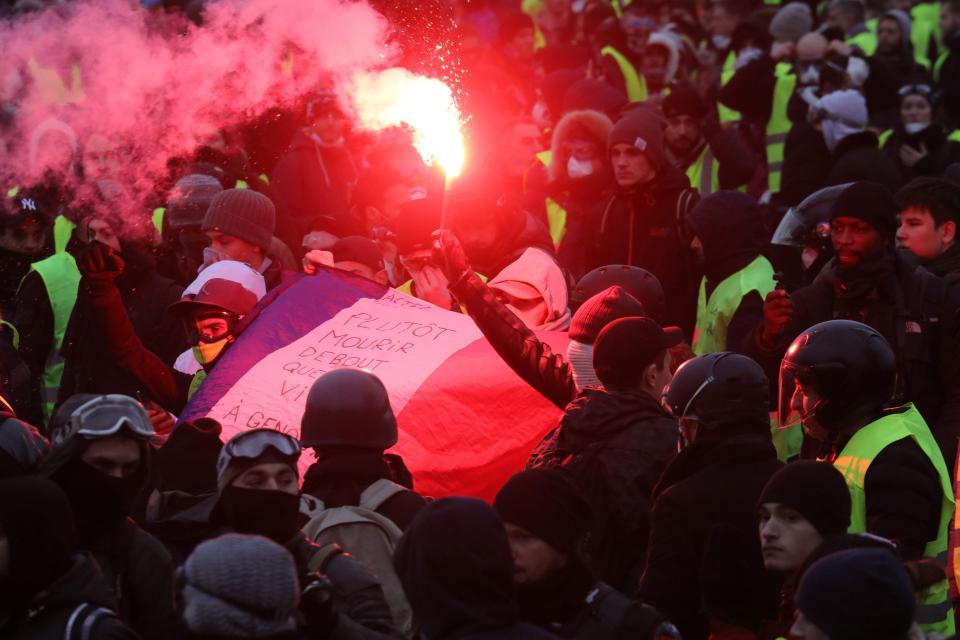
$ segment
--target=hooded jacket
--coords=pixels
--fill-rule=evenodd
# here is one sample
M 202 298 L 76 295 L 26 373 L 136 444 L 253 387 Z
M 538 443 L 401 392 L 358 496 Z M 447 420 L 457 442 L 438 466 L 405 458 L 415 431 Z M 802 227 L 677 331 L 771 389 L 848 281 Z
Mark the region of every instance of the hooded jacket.
M 535 330 L 565 330 L 570 324 L 570 313 L 567 307 L 567 284 L 560 268 L 553 257 L 539 248 L 528 248 L 517 260 L 507 266 L 488 282 L 489 287 L 501 296 L 506 297 L 506 306 L 523 319 L 526 325 Z
M 81 549 L 91 553 L 104 573 L 107 583 L 117 600 L 121 618 L 146 640 L 172 638 L 178 623 L 174 605 L 173 568 L 171 556 L 158 540 L 139 527 L 128 517 L 105 518 L 88 512 L 90 505 L 105 501 L 89 495 L 90 488 L 79 484 L 78 477 L 77 471 L 92 471 L 80 458 L 90 441 L 77 434 L 55 447 L 38 469 L 38 473 L 57 482 L 69 497 L 77 523 Z M 70 413 L 93 396 L 80 396 L 69 399 L 54 415 L 53 424 L 67 419 Z M 138 472 L 141 483 L 145 483 L 149 473 L 149 444 L 143 442 L 142 452 L 144 462 Z
M 689 246 L 681 237 L 679 224 L 695 194 L 691 192 L 688 177 L 666 162 L 660 118 L 643 109 L 636 109 L 617 122 L 610 136 L 609 148 L 622 142 L 640 147 L 657 172 L 651 182 L 629 188 L 618 187 L 616 193 L 598 208 L 588 228 L 581 231 L 591 239 L 587 244 L 593 249 L 586 269 L 612 264 L 629 264 L 643 268 L 654 274 L 662 283 L 667 299 L 666 323 L 680 326 L 689 333 L 695 316 L 696 290 L 699 280 Z
M 482 501 L 470 498 L 443 498 L 423 508 L 402 538 L 395 554 L 395 566 L 424 637 L 434 640 L 470 639 L 543 640 L 556 637 L 533 626 L 519 623 L 512 580 L 513 562 L 505 530 L 493 509 Z
M 830 171 L 828 177 L 827 186 L 866 180 L 881 183 L 891 190 L 896 190 L 903 182 L 903 178 L 897 165 L 882 151 L 878 148 L 878 137 L 871 131 L 863 131 L 843 137 L 833 151 Z
M 10 639 L 51 640 L 64 638 L 68 620 L 77 607 L 84 604 L 114 610 L 115 603 L 107 585 L 94 563 L 85 555 L 77 553 L 77 543 L 69 505 L 60 490 L 50 481 L 34 477 L 18 477 L 0 482 L 0 526 L 9 544 L 10 556 L 9 574 L 0 581 L 0 635 Z M 91 630 L 90 640 L 132 639 L 137 637 L 112 614 L 99 616 Z
M 895 19 L 901 30 L 901 43 L 898 50 L 890 54 L 881 54 L 878 50 L 869 60 L 869 74 L 863 86 L 872 125 L 882 129 L 891 127 L 899 121 L 899 100 L 898 91 L 907 81 L 928 76 L 927 70 L 916 61 L 911 38 L 911 22 L 909 16 L 899 10 L 889 10 L 880 19 Z
M 588 544 L 589 564 L 598 577 L 618 590 L 631 589 L 641 572 L 649 529 L 652 493 L 657 480 L 677 451 L 679 430 L 676 421 L 668 416 L 656 400 L 644 392 L 610 392 L 602 389 L 586 388 L 568 407 L 558 427 L 549 432 L 531 454 L 527 468 L 560 466 L 568 470 L 593 506 L 592 534 Z

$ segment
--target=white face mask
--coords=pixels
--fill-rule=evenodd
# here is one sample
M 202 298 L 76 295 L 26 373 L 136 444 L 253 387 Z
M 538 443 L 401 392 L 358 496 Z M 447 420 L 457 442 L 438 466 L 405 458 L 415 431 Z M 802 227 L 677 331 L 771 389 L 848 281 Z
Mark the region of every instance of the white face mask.
M 229 256 L 217 250 L 210 246 L 204 248 L 202 253 L 203 257 L 203 264 L 201 265 L 200 270 L 217 262 L 231 259 Z
M 904 129 L 907 134 L 916 134 L 924 130 L 930 126 L 930 123 L 914 122 L 904 123 Z
M 759 58 L 763 55 L 763 51 L 761 49 L 753 47 L 748 47 L 741 49 L 737 56 L 734 67 L 737 70 L 741 69 L 752 61 Z
M 711 37 L 711 40 L 715 47 L 719 49 L 724 49 L 728 48 L 732 40 L 730 36 L 716 34 Z
M 568 159 L 567 170 L 568 175 L 571 179 L 575 179 L 587 177 L 594 173 L 593 163 L 590 161 L 581 161 L 572 156 Z

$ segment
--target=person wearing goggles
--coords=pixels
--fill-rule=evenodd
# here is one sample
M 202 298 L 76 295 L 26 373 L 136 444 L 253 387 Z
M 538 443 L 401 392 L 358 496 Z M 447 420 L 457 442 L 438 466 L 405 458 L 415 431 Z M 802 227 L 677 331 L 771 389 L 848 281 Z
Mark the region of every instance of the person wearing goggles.
M 73 509 L 81 548 L 92 554 L 104 572 L 118 602 L 120 617 L 144 639 L 163 639 L 171 637 L 176 621 L 173 592 L 173 565 L 170 555 L 158 540 L 135 524 L 129 516 L 136 511 L 150 474 L 152 451 L 150 443 L 155 434 L 150 418 L 142 405 L 130 396 L 77 394 L 64 401 L 55 413 L 49 429 L 52 451 L 39 467 L 37 473 L 54 481 L 65 493 Z
M 912 403 L 895 406 L 898 368 L 893 348 L 877 330 L 852 320 L 830 320 L 813 326 L 800 334 L 788 348 L 780 369 L 779 427 L 800 423 L 814 447 L 805 447 L 805 457 L 817 457 L 832 462 L 844 476 L 853 502 L 849 533 L 868 533 L 898 541 L 903 560 L 927 559 L 936 562 L 947 550 L 947 535 L 954 509 L 951 472 L 927 423 Z M 926 613 L 918 620 L 925 632 L 950 634 L 954 628 L 946 579 L 926 590 L 919 604 Z
M 893 110 L 896 114 L 896 125 L 879 136 L 884 140 L 883 151 L 898 167 L 906 180 L 921 177 L 942 177 L 949 165 L 960 160 L 960 143 L 949 139 L 947 130 L 943 127 L 938 111 L 939 104 L 938 97 L 932 86 L 924 82 L 911 82 L 902 85 L 894 98 Z
M 758 538 L 748 536 L 756 527 L 756 502 L 765 483 L 782 466 L 772 443 L 769 422 L 769 381 L 760 366 L 745 356 L 726 351 L 697 357 L 682 364 L 661 397 L 664 410 L 680 423 L 682 450 L 667 467 L 653 493 L 654 503 L 646 567 L 640 582 L 640 599 L 655 604 L 680 630 L 684 637 L 706 637 L 714 622 L 743 625 L 745 620 L 774 619 L 779 585 L 764 574 Z M 743 600 L 740 617 L 731 619 L 723 593 L 739 593 L 743 584 L 752 584 L 757 597 Z M 717 570 L 705 559 L 721 557 L 739 571 Z M 713 534 L 722 528 L 744 533 L 735 541 Z M 705 555 L 688 553 L 690 549 L 706 550 Z
M 300 529 L 300 496 L 298 464 L 302 446 L 295 437 L 267 428 L 259 428 L 241 432 L 226 442 L 217 461 L 218 498 L 211 515 L 212 521 L 233 532 L 264 536 L 285 547 L 293 556 L 303 590 L 300 607 L 307 624 L 324 628 L 325 633 L 334 627 L 354 629 L 355 637 L 368 637 L 372 630 L 388 634 L 394 633 L 392 617 L 378 579 L 357 559 L 347 554 L 336 544 L 318 545 L 309 540 Z M 363 605 L 331 609 L 330 592 L 336 597 L 356 605 L 359 599 Z M 328 595 L 318 598 L 317 587 Z

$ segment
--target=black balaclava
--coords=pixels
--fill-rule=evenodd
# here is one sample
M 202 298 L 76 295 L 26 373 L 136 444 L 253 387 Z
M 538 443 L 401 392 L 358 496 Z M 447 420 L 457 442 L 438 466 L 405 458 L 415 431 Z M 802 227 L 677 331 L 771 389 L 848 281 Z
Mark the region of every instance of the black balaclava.
M 0 534 L 7 538 L 9 546 L 10 576 L 0 577 L 0 609 L 15 609 L 28 603 L 34 595 L 46 588 L 70 569 L 77 549 L 77 540 L 70 506 L 62 491 L 48 479 L 32 476 L 25 476 L 0 480 Z
M 262 535 L 282 545 L 290 541 L 299 529 L 298 524 L 300 497 L 283 491 L 252 489 L 228 486 L 222 492 L 216 507 L 217 519 L 239 533 Z
M 760 255 L 765 243 L 765 230 L 758 203 L 748 195 L 734 191 L 720 191 L 706 197 L 697 204 L 687 217 L 687 223 L 702 243 L 704 251 L 704 272 L 707 278 L 708 294 L 725 279 L 745 267 Z

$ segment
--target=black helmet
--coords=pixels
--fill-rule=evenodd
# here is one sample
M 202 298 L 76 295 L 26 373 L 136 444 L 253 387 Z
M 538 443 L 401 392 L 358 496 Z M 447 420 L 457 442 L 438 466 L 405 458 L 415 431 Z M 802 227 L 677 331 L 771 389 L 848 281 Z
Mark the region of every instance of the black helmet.
M 301 422 L 301 442 L 304 447 L 343 447 L 382 451 L 396 444 L 398 438 L 397 423 L 384 385 L 374 374 L 359 369 L 343 368 L 325 373 L 313 383 L 308 395 L 305 412 Z
M 755 423 L 768 425 L 769 403 L 769 382 L 762 368 L 749 357 L 729 352 L 718 352 L 696 357 L 682 364 L 675 374 L 663 397 L 664 408 L 682 422 L 688 440 L 693 440 L 685 422 L 695 421 L 701 430 L 706 426 L 735 421 L 742 422 L 744 427 L 750 427 Z
M 572 313 L 587 300 L 593 296 L 613 286 L 620 286 L 643 305 L 645 314 L 658 322 L 662 320 L 666 304 L 664 291 L 661 283 L 652 273 L 639 267 L 627 265 L 607 265 L 594 269 L 582 277 L 576 284 L 570 295 L 570 307 Z
M 779 414 L 781 429 L 812 417 L 816 417 L 816 423 L 832 434 L 837 434 L 860 419 L 871 418 L 881 411 L 892 399 L 896 382 L 896 361 L 894 352 L 884 337 L 870 326 L 850 320 L 831 320 L 816 325 L 800 334 L 789 347 L 782 362 L 780 372 Z M 811 406 L 805 406 L 808 398 Z

